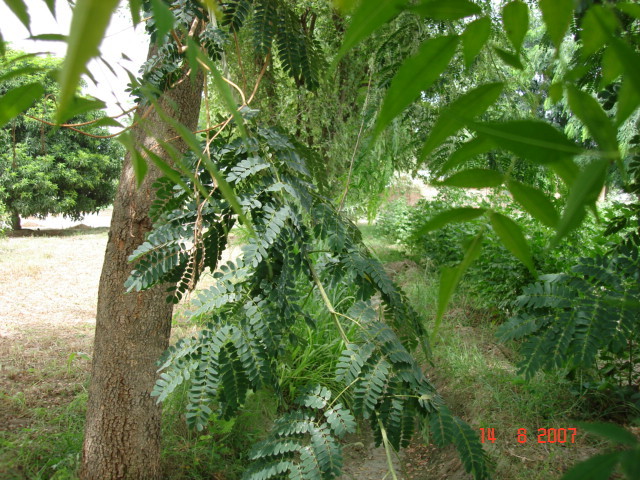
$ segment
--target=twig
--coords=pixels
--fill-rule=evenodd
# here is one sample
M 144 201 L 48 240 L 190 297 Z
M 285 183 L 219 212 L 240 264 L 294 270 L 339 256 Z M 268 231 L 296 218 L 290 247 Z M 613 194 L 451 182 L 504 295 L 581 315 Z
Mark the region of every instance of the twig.
M 367 92 L 362 110 L 363 110 L 362 120 L 357 137 L 353 152 L 351 157 L 349 169 L 347 178 L 345 184 L 345 188 L 338 207 L 338 213 L 343 209 L 344 205 L 349 189 L 355 158 L 359 147 L 362 134 L 364 129 L 365 119 L 364 110 L 366 109 L 369 99 L 370 90 L 372 78 L 372 69 L 370 69 L 370 73 L 367 88 Z

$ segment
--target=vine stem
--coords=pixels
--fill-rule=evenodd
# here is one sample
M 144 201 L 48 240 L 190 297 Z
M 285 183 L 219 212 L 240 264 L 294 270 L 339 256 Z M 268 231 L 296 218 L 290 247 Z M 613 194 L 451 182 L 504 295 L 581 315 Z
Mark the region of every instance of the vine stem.
M 391 456 L 391 446 L 389 443 L 386 431 L 384 427 L 380 418 L 377 418 L 382 437 L 386 455 L 389 472 L 392 476 L 393 480 L 398 480 L 393 463 Z
M 348 338 L 339 320 L 338 315 L 333 306 L 325 291 L 323 286 L 315 270 L 312 263 L 306 254 L 305 254 L 307 261 L 308 266 L 314 281 L 319 291 L 322 298 L 323 302 L 329 311 L 333 318 L 336 325 L 345 344 L 348 344 L 349 342 Z

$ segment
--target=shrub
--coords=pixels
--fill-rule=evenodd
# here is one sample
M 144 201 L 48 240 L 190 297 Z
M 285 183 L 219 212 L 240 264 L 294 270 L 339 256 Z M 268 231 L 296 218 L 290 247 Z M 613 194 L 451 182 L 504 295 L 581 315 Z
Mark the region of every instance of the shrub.
M 466 290 L 477 298 L 482 307 L 496 309 L 508 314 L 516 297 L 534 278 L 527 268 L 507 250 L 487 226 L 484 217 L 468 222 L 448 224 L 437 230 L 421 235 L 415 235 L 423 224 L 437 214 L 453 207 L 470 206 L 484 206 L 508 215 L 521 226 L 527 237 L 537 271 L 544 273 L 556 273 L 569 270 L 582 255 L 603 255 L 621 241 L 626 231 L 624 229 L 607 236 L 604 225 L 621 214 L 625 207 L 615 195 L 599 205 L 599 221 L 591 217 L 584 222 L 581 228 L 572 232 L 557 247 L 550 249 L 549 244 L 555 232 L 521 212 L 506 195 L 484 196 L 480 194 L 472 195 L 460 190 L 443 188 L 435 200 L 422 200 L 414 207 L 408 206 L 402 198 L 391 203 L 379 214 L 378 225 L 387 237 L 421 258 L 425 264 L 438 268 L 456 265 L 462 260 L 466 240 L 485 230 L 485 239 L 481 255 L 467 271 L 463 285 Z

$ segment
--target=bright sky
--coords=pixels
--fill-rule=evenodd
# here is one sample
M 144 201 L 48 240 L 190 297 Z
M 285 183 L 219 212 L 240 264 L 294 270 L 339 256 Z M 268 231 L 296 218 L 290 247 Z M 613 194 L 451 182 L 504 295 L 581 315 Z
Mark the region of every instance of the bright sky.
M 144 32 L 144 27 L 139 25 L 134 31 L 128 10 L 122 9 L 114 14 L 100 49 L 103 58 L 117 74 L 116 77 L 102 61 L 94 60 L 89 65 L 89 69 L 98 84 L 96 85 L 86 76 L 87 86 L 85 92 L 107 102 L 107 114 L 114 115 L 133 105 L 125 90 L 128 80 L 124 67 L 136 75 L 140 66 L 146 58 L 148 46 L 148 38 Z M 11 47 L 31 53 L 42 52 L 49 52 L 61 58 L 65 56 L 66 44 L 62 42 L 48 42 L 29 40 L 29 32 L 4 3 L 0 1 L 0 30 L 5 40 L 11 42 Z M 60 0 L 56 1 L 56 19 L 52 15 L 43 0 L 26 0 L 31 20 L 31 28 L 33 35 L 49 33 L 68 34 L 71 20 L 71 10 L 67 2 Z M 123 53 L 133 61 L 127 61 L 122 58 Z

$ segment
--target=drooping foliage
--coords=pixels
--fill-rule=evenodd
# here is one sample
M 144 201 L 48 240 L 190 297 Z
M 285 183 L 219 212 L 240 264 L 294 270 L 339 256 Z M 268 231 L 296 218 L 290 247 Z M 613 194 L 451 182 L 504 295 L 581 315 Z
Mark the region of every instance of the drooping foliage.
M 316 396 L 303 401 L 303 406 L 320 410 L 321 416 L 303 409 L 290 412 L 276 422 L 271 436 L 253 450 L 256 463 L 248 470 L 246 478 L 269 478 L 287 472 L 293 478 L 334 477 L 340 470 L 340 447 L 336 440 L 353 427 L 352 414 L 369 421 L 379 443 L 383 430 L 393 448 L 407 445 L 414 433 L 416 417 L 438 417 L 441 401 L 410 352 L 428 337 L 399 290 L 361 244 L 357 227 L 342 218 L 313 185 L 305 162 L 288 139 L 272 129 L 253 128 L 248 142 L 240 138 L 228 143 L 216 141 L 210 145 L 212 161 L 233 188 L 255 233 L 243 248 L 242 256 L 218 267 L 215 285 L 199 294 L 193 315 L 206 325 L 197 337 L 182 340 L 168 351 L 154 395 L 161 401 L 184 381 L 189 381 L 188 423 L 198 429 L 205 428 L 213 411 L 225 418 L 236 414 L 250 392 L 267 387 L 280 391 L 276 369 L 290 342 L 296 342 L 291 333 L 293 324 L 303 320 L 313 327 L 316 320 L 304 309 L 310 286 L 335 321 L 335 335 L 341 337 L 345 347 L 336 367 L 335 378 L 342 390 L 334 392 L 314 386 Z M 198 168 L 199 179 L 211 193 L 205 199 L 194 197 L 193 192 L 165 181 L 159 185 L 159 199 L 153 211 L 155 227 L 145 243 L 130 258 L 138 262 L 126 286 L 140 290 L 165 281 L 179 285 L 168 293 L 170 302 L 180 298 L 194 284 L 205 266 L 214 270 L 235 219 L 233 211 L 206 168 Z M 481 479 L 487 474 L 482 451 L 472 430 L 448 415 L 439 419 L 449 433 L 441 439 L 458 445 L 469 470 Z M 331 304 L 332 292 L 352 288 L 354 294 L 338 305 Z M 329 397 L 337 393 L 351 399 L 349 410 L 344 403 L 328 405 Z M 383 303 L 376 309 L 372 306 L 376 297 Z M 473 444 L 472 452 L 464 450 Z
M 640 314 L 638 302 L 640 280 L 637 250 L 625 249 L 614 256 L 610 255 L 593 258 L 584 258 L 567 274 L 545 275 L 540 282 L 527 286 L 517 302 L 522 312 L 501 326 L 497 333 L 502 340 L 525 339 L 522 349 L 523 358 L 518 367 L 528 377 L 543 369 L 568 366 L 572 369 L 592 370 L 602 355 L 612 354 L 618 356 L 636 348 Z M 636 376 L 632 354 L 626 369 L 630 376 L 629 380 Z

